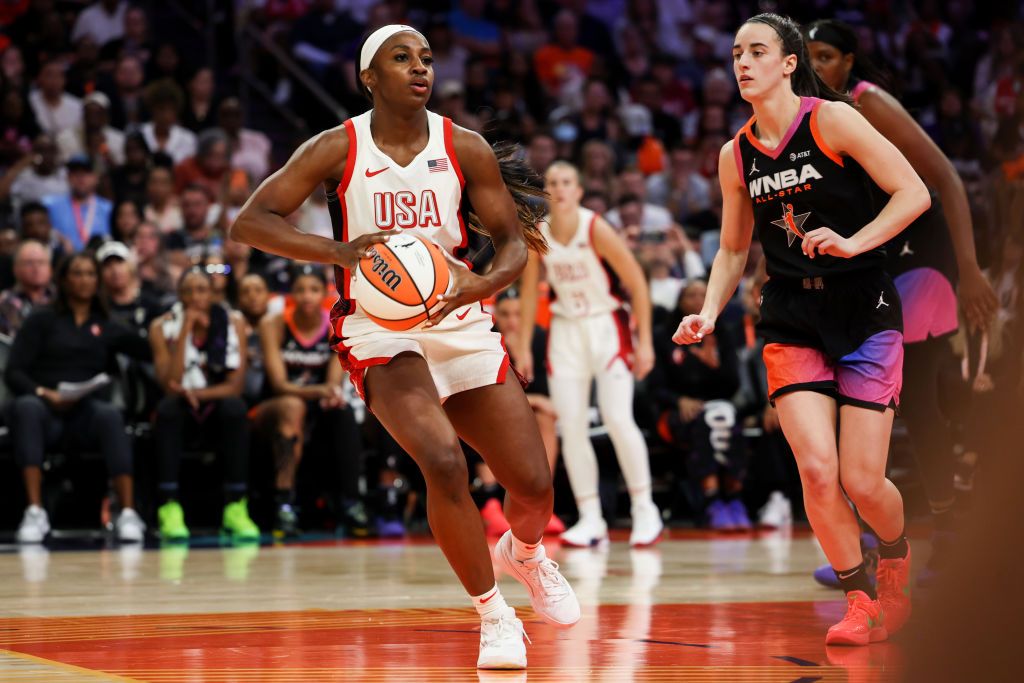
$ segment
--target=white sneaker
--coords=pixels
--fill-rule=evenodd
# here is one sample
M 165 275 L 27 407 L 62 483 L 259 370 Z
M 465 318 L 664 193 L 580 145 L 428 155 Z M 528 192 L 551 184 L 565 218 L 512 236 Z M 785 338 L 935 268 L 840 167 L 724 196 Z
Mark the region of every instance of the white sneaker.
M 526 650 L 523 638 L 528 639 L 524 631 L 522 622 L 516 616 L 513 608 L 507 607 L 490 615 L 482 620 L 480 632 L 480 646 L 477 669 L 524 669 L 527 665 Z
M 575 547 L 591 547 L 607 541 L 608 537 L 607 525 L 604 519 L 600 517 L 587 518 L 583 517 L 574 525 L 561 534 L 560 538 L 563 544 Z
M 759 516 L 759 523 L 761 526 L 774 528 L 787 528 L 792 526 L 793 520 L 792 506 L 790 501 L 779 491 L 773 491 L 767 502 L 760 511 Z
M 547 558 L 543 545 L 539 546 L 535 558 L 522 562 L 514 560 L 512 544 L 512 532 L 508 531 L 499 540 L 494 549 L 495 558 L 500 566 L 528 589 L 532 606 L 537 615 L 553 625 L 564 627 L 571 626 L 579 621 L 581 614 L 580 605 L 570 585 L 560 572 L 557 563 Z
M 631 546 L 646 546 L 655 544 L 659 541 L 664 527 L 660 511 L 651 501 L 635 507 L 632 511 L 632 529 L 629 542 Z
M 47 512 L 41 507 L 34 505 L 30 505 L 25 511 L 17 533 L 17 541 L 20 543 L 41 543 L 46 535 L 50 532 L 50 525 Z
M 138 514 L 131 508 L 123 508 L 120 512 L 115 522 L 115 530 L 117 538 L 120 542 L 143 542 L 146 525 Z

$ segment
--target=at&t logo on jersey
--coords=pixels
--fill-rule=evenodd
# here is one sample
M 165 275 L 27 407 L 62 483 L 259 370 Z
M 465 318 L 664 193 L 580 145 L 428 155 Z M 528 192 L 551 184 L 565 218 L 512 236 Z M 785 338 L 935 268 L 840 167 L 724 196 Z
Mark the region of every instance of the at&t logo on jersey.
M 387 230 L 395 227 L 412 228 L 441 227 L 441 222 L 436 195 L 432 189 L 426 189 L 421 192 L 418 198 L 412 191 L 389 192 L 375 192 L 373 198 L 375 225 L 382 230 Z
M 824 178 L 811 164 L 804 164 L 799 171 L 792 168 L 751 179 L 748 184 L 750 195 L 758 204 L 791 194 L 811 190 L 813 180 Z

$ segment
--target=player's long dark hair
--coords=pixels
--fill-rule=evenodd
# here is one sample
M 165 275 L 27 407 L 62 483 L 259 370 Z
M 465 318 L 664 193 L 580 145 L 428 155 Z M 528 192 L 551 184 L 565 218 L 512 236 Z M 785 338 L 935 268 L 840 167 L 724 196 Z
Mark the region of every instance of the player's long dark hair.
M 826 100 L 844 102 L 851 105 L 852 101 L 848 95 L 835 91 L 824 82 L 813 69 L 800 26 L 789 17 L 771 13 L 762 13 L 748 19 L 745 23 L 760 23 L 771 27 L 777 35 L 784 56 L 796 55 L 797 61 L 796 68 L 790 77 L 791 87 L 794 93 L 801 96 L 816 97 Z
M 868 81 L 893 94 L 895 84 L 891 74 L 876 65 L 873 60 L 862 52 L 857 35 L 853 28 L 844 22 L 832 19 L 822 19 L 814 22 L 808 26 L 805 35 L 807 42 L 816 41 L 824 42 L 834 47 L 843 55 L 852 54 L 854 58 L 846 89 L 851 90 L 858 81 Z
M 511 195 L 515 204 L 518 219 L 523 231 L 525 240 L 529 249 L 541 254 L 547 253 L 547 243 L 537 226 L 546 213 L 548 195 L 542 188 L 543 182 L 536 172 L 526 163 L 520 145 L 509 142 L 500 142 L 493 146 L 503 181 Z M 489 237 L 489 233 L 475 212 L 469 211 L 469 225 L 474 231 Z

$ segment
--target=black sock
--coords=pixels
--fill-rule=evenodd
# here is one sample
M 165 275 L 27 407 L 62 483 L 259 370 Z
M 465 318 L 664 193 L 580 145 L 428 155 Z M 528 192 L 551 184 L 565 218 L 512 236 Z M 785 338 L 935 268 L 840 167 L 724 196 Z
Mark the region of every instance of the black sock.
M 278 508 L 280 508 L 286 505 L 294 505 L 294 495 L 292 489 L 277 489 L 275 493 L 275 503 Z
M 844 571 L 834 570 L 836 576 L 844 593 L 849 593 L 853 591 L 863 591 L 873 600 L 877 599 L 877 595 L 874 587 L 871 583 L 866 569 L 863 562 L 854 568 Z
M 902 559 L 906 557 L 909 551 L 909 547 L 906 535 L 902 534 L 896 540 L 890 541 L 885 541 L 879 538 L 879 558 L 885 560 Z

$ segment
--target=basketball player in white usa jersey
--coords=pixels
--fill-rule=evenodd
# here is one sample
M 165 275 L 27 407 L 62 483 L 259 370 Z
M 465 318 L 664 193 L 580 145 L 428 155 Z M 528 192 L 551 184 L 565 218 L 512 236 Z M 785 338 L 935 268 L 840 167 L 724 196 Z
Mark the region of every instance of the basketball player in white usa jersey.
M 535 613 L 554 625 L 570 626 L 580 619 L 580 608 L 572 589 L 545 554 L 541 534 L 552 513 L 553 493 L 543 444 L 527 398 L 509 365 L 499 337 L 481 314 L 480 301 L 514 281 L 526 263 L 528 247 L 546 249 L 526 196 L 530 194 L 526 166 L 508 156 L 500 161 L 483 138 L 425 110 L 433 86 L 432 55 L 426 39 L 412 27 L 391 24 L 369 35 L 360 50 L 359 77 L 374 109 L 302 144 L 286 165 L 262 183 L 243 208 L 231 231 L 232 238 L 287 258 L 334 263 L 341 296 L 333 314 L 336 351 L 377 418 L 420 467 L 426 479 L 428 518 L 434 536 L 482 617 L 479 668 L 525 668 L 524 628 L 497 588 L 481 521 L 469 493 L 467 468 L 459 436 L 479 452 L 508 492 L 505 513 L 512 529 L 495 546 L 496 562 L 527 587 Z M 484 276 L 453 264 L 453 285 L 441 310 L 420 327 L 400 332 L 383 329 L 364 316 L 349 295 L 350 272 L 375 243 L 385 242 L 399 230 L 410 230 L 435 241 L 456 260 L 467 245 L 466 221 L 492 238 L 495 256 Z M 341 218 L 333 240 L 301 232 L 284 221 L 322 182 L 341 197 Z
M 647 284 L 640 266 L 611 226 L 594 212 L 579 205 L 582 195 L 577 169 L 566 162 L 554 162 L 545 174 L 545 188 L 550 198 L 550 214 L 538 225 L 548 244 L 547 254 L 531 253 L 521 281 L 522 340 L 515 351 L 520 370 L 532 377 L 530 345 L 535 316 L 541 262 L 554 295 L 547 361 L 550 391 L 562 437 L 563 457 L 579 512 L 579 521 L 560 536 L 567 545 L 588 546 L 604 541 L 608 535 L 599 500 L 597 460 L 588 435 L 591 388 L 596 378 L 598 408 L 613 445 L 631 498 L 633 527 L 629 542 L 635 546 L 649 545 L 659 540 L 663 527 L 660 512 L 652 501 L 648 449 L 633 416 L 634 373 L 640 379 L 652 369 L 654 360 L 651 332 L 651 306 Z M 632 310 L 637 322 L 639 343 L 634 351 L 628 315 L 617 284 L 620 280 L 630 295 Z

